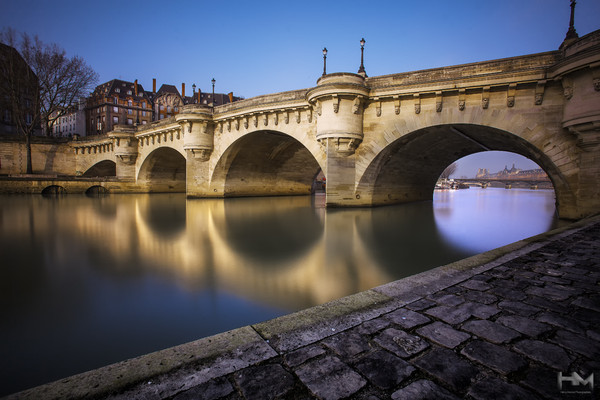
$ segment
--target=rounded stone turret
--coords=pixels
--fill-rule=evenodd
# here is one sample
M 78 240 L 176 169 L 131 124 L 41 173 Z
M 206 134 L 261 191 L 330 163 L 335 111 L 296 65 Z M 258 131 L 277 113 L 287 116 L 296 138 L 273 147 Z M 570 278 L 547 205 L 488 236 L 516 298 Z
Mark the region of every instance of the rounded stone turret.
M 341 153 L 352 154 L 363 139 L 363 104 L 369 93 L 369 89 L 365 84 L 365 79 L 362 75 L 351 73 L 335 73 L 322 76 L 317 81 L 317 86 L 309 90 L 307 94 L 307 100 L 313 107 L 317 116 L 317 130 L 316 137 L 319 142 L 330 139 L 334 140 L 337 150 Z
M 183 140 L 183 149 L 192 154 L 194 158 L 202 160 L 208 160 L 213 149 L 214 145 L 214 132 L 212 120 L 212 113 L 210 108 L 206 106 L 196 105 L 190 105 L 184 107 L 181 113 L 175 116 L 176 121 L 182 126 Z

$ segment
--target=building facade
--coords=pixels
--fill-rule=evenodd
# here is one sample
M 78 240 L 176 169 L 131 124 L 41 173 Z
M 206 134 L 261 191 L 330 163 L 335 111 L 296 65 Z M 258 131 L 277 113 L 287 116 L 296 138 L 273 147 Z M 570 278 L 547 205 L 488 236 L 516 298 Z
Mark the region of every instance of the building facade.
M 115 79 L 98 86 L 90 96 L 87 102 L 86 113 L 86 130 L 88 135 L 93 135 L 104 134 L 113 130 L 114 126 L 119 125 L 133 125 L 150 123 L 153 119 L 152 106 L 151 100 L 141 85 L 136 82 L 129 82 Z
M 57 118 L 52 128 L 52 136 L 59 137 L 72 137 L 75 135 L 86 136 L 87 132 L 86 121 L 86 115 L 85 111 L 86 107 L 86 99 L 79 99 L 81 100 L 66 110 L 66 111 L 63 115 Z M 57 113 L 54 113 L 51 118 L 55 117 Z

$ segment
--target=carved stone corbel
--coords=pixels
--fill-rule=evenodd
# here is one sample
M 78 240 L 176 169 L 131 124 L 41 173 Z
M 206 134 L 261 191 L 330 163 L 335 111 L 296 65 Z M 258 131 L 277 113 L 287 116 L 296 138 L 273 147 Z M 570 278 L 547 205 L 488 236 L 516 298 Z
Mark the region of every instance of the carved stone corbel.
M 593 86 L 595 91 L 600 91 L 600 66 L 597 62 L 595 65 L 592 65 L 592 74 Z
M 569 100 L 573 97 L 573 83 L 571 78 L 567 77 L 562 77 L 561 82 L 563 89 L 563 94 L 566 99 Z
M 361 106 L 362 99 L 360 96 L 356 96 L 354 101 L 353 103 L 352 110 L 353 114 L 359 114 Z
M 513 107 L 515 103 L 516 85 L 514 82 L 513 84 L 509 84 L 509 86 L 507 92 L 507 106 L 509 107 Z
M 296 110 L 296 122 L 299 124 L 301 121 L 301 114 L 300 110 Z
M 263 124 L 264 126 L 268 126 L 268 114 L 264 114 L 263 117 Z
M 277 126 L 279 121 L 278 113 L 276 113 L 278 112 L 274 113 L 273 117 L 274 121 L 274 125 Z
M 336 138 L 335 141 L 336 151 L 342 155 L 348 156 L 354 154 L 361 142 L 359 139 L 353 138 Z
M 249 118 L 247 115 L 244 119 L 243 125 L 245 129 L 247 129 L 249 125 Z
M 400 114 L 401 104 L 400 98 L 399 96 L 395 96 L 394 99 L 394 110 L 396 115 L 398 115 Z
M 231 132 L 231 120 L 227 120 L 227 131 L 230 132 Z
M 322 113 L 322 108 L 321 103 L 317 100 L 313 105 L 312 109 L 320 116 Z
M 540 80 L 542 81 L 538 81 L 536 86 L 535 93 L 535 105 L 541 105 L 543 101 L 543 99 L 545 88 L 546 80 Z
M 340 99 L 338 96 L 334 95 L 332 101 L 333 99 L 333 111 L 334 113 L 338 113 L 339 109 Z M 320 111 L 319 114 L 320 115 L 321 115 Z
M 189 149 L 193 156 L 193 158 L 199 161 L 208 161 L 212 152 L 212 150 L 210 149 L 202 148 L 200 149 Z
M 284 122 L 286 125 L 289 124 L 289 111 L 286 111 L 284 114 Z
M 436 112 L 441 112 L 442 110 L 443 105 L 442 98 L 442 93 L 441 91 L 437 91 L 435 94 L 436 98 Z
M 459 89 L 458 98 L 458 107 L 460 111 L 463 111 L 465 109 L 466 103 L 466 90 L 464 89 Z
M 487 87 L 483 87 L 482 94 L 482 107 L 483 109 L 487 109 L 489 106 L 490 87 L 488 85 Z
M 236 118 L 234 124 L 235 130 L 238 131 L 239 131 L 240 123 L 239 118 Z
M 310 107 L 307 111 L 307 119 L 309 123 L 311 123 L 313 118 L 313 112 L 311 108 Z
M 415 114 L 420 114 L 421 110 L 420 94 L 413 94 L 414 106 L 415 110 Z
M 375 107 L 376 111 L 376 116 L 379 117 L 381 116 L 382 110 L 382 102 L 378 99 L 380 98 L 374 98 Z
M 258 126 L 258 115 L 254 115 L 253 118 L 253 124 L 255 128 Z

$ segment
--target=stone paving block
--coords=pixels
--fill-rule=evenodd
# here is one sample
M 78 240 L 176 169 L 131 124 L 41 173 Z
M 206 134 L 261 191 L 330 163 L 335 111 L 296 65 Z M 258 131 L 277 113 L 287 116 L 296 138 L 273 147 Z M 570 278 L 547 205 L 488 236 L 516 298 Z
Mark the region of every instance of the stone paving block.
M 529 318 L 527 318 L 515 315 L 504 315 L 506 316 L 499 316 L 495 321 L 507 327 L 515 330 L 531 337 L 536 337 L 539 335 L 552 329 L 552 327 L 548 325 Z
M 565 348 L 580 354 L 591 359 L 596 359 L 600 358 L 600 344 L 597 342 L 571 332 L 563 330 L 560 330 L 556 332 L 555 336 L 551 338 L 551 341 Z
M 494 294 L 501 298 L 510 299 L 514 301 L 520 301 L 524 300 L 527 296 L 524 292 L 520 290 L 516 290 L 511 287 L 494 287 L 487 292 Z M 499 285 L 506 284 L 498 280 Z
M 392 323 L 385 317 L 378 317 L 380 318 L 373 319 L 365 322 L 358 326 L 359 327 L 354 328 L 358 333 L 366 335 L 370 335 L 386 328 Z
M 551 367 L 561 371 L 566 371 L 571 362 L 570 358 L 562 348 L 556 345 L 536 340 L 526 339 L 513 345 L 513 349 L 519 353 L 523 354 L 531 359 Z
M 204 384 L 197 386 L 179 394 L 174 397 L 173 400 L 209 400 L 222 398 L 234 392 L 234 389 L 230 382 L 225 378 L 221 377 L 210 381 Z
M 498 297 L 492 294 L 478 291 L 469 291 L 465 293 L 464 292 L 463 296 L 467 301 L 480 303 L 485 304 L 490 304 L 494 303 L 498 301 Z
M 550 276 L 544 276 L 539 279 L 545 282 L 550 282 L 562 285 L 567 285 L 571 283 L 571 281 L 566 279 Z
M 528 365 L 524 358 L 500 346 L 483 341 L 477 340 L 469 343 L 462 349 L 461 353 L 468 358 L 493 370 L 501 374 L 506 375 L 516 371 Z
M 464 302 L 462 298 L 453 294 L 449 294 L 442 292 L 438 292 L 428 296 L 428 299 L 432 300 L 436 302 L 445 306 L 455 306 Z
M 462 322 L 466 320 L 471 317 L 471 313 L 465 310 L 456 307 L 448 306 L 436 306 L 438 307 L 431 308 L 425 311 L 427 314 L 437 318 L 449 324 L 457 324 Z
M 519 333 L 509 328 L 492 321 L 486 320 L 476 320 L 472 321 L 469 321 L 462 325 L 462 329 L 494 343 L 503 343 L 508 342 L 520 336 Z
M 591 296 L 589 297 L 577 297 L 571 304 L 579 307 L 588 309 L 600 312 L 600 296 Z
M 419 313 L 403 308 L 400 309 L 386 315 L 386 317 L 392 322 L 400 326 L 405 329 L 410 329 L 416 326 L 425 324 L 431 321 L 429 318 Z
M 294 371 L 300 379 L 312 393 L 321 399 L 328 400 L 335 400 L 351 396 L 357 392 L 367 384 L 366 380 L 336 357 L 329 356 L 322 359 L 310 361 Z
M 235 373 L 234 378 L 246 400 L 262 400 L 279 398 L 290 392 L 294 389 L 295 381 L 293 375 L 288 372 L 279 364 L 265 365 L 250 367 Z
M 457 397 L 445 389 L 428 380 L 418 380 L 405 387 L 394 392 L 391 396 L 391 400 L 459 400 L 459 397 Z
M 452 351 L 444 348 L 436 348 L 428 353 L 413 361 L 413 364 L 438 379 L 446 385 L 458 392 L 464 391 L 471 384 L 471 380 L 477 376 L 479 370 L 466 361 L 461 358 Z
M 317 345 L 312 345 L 284 354 L 283 358 L 287 365 L 291 367 L 295 367 L 305 362 L 310 359 L 314 358 L 325 353 L 327 351 L 319 344 L 315 344 Z
M 490 377 L 482 380 L 472 385 L 467 394 L 475 400 L 488 400 L 492 399 L 497 400 L 510 400 L 517 399 L 521 400 L 534 399 L 538 399 L 539 397 L 519 386 L 505 382 L 497 378 Z
M 543 298 L 536 296 L 530 296 L 523 301 L 525 305 L 538 307 L 538 309 L 544 310 L 548 310 L 560 313 L 566 313 L 570 312 L 568 308 L 565 303 L 557 302 L 558 301 L 553 301 Z
M 364 337 L 355 331 L 348 331 L 346 332 L 342 332 L 329 338 L 323 340 L 322 343 L 333 350 L 343 358 L 341 359 L 347 359 L 359 354 L 370 350 L 370 346 L 366 337 Z
M 459 285 L 461 286 L 468 289 L 480 291 L 484 291 L 488 290 L 493 287 L 489 284 L 479 280 L 471 279 L 469 280 L 464 282 Z
M 553 285 L 548 284 L 543 287 L 532 287 L 528 288 L 525 292 L 530 295 L 533 295 L 544 298 L 557 301 L 562 301 L 567 299 L 577 293 L 575 289 L 564 286 L 552 284 Z
M 545 323 L 567 330 L 577 333 L 584 334 L 586 328 L 582 322 L 577 320 L 550 312 L 545 312 L 535 317 L 537 318 L 535 319 L 540 322 Z
M 502 301 L 497 305 L 504 310 L 527 317 L 531 316 L 541 311 L 541 309 L 537 307 L 520 302 L 512 301 Z
M 421 299 L 419 300 L 414 302 L 407 305 L 405 307 L 415 311 L 418 311 L 429 308 L 437 304 L 433 301 L 425 299 Z
M 385 390 L 394 388 L 411 375 L 416 370 L 412 365 L 398 357 L 384 350 L 380 350 L 369 354 L 359 360 L 354 366 L 364 376 L 372 383 L 378 387 Z
M 417 329 L 417 333 L 427 338 L 436 343 L 449 348 L 454 348 L 471 337 L 469 334 L 455 330 L 450 326 L 441 322 L 437 321 L 433 323 Z
M 405 358 L 410 357 L 429 347 L 429 344 L 424 340 L 418 336 L 393 328 L 388 328 L 377 336 L 375 337 L 374 341 L 384 348 L 390 351 L 400 357 Z
M 558 388 L 558 371 L 549 368 L 533 367 L 528 370 L 524 379 L 519 383 L 523 386 L 528 389 L 541 395 L 545 399 L 558 399 L 565 398 L 561 394 Z

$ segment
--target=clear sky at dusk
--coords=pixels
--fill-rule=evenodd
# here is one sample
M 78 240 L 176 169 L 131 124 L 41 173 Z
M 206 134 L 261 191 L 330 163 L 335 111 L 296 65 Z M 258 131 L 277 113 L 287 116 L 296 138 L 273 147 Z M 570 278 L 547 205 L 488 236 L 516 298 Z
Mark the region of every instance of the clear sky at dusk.
M 193 82 L 203 91 L 211 91 L 211 77 L 216 79 L 215 91 L 246 97 L 311 87 L 315 85 L 323 70 L 322 48 L 328 47 L 327 72 L 357 72 L 360 62 L 360 38 L 365 37 L 365 66 L 368 76 L 374 76 L 488 60 L 554 50 L 558 49 L 567 32 L 570 12 L 569 0 L 440 0 L 320 1 L 308 0 L 301 2 L 277 1 L 209 1 L 197 0 L 163 1 L 0 0 L 0 28 L 8 27 L 40 37 L 43 41 L 59 43 L 69 54 L 81 56 L 100 74 L 100 83 L 116 78 L 133 81 L 137 78 L 147 91 L 152 89 L 152 78 L 156 78 L 159 86 L 165 82 L 180 87 L 183 81 L 190 92 Z M 600 28 L 600 0 L 577 0 L 575 27 L 580 37 Z

